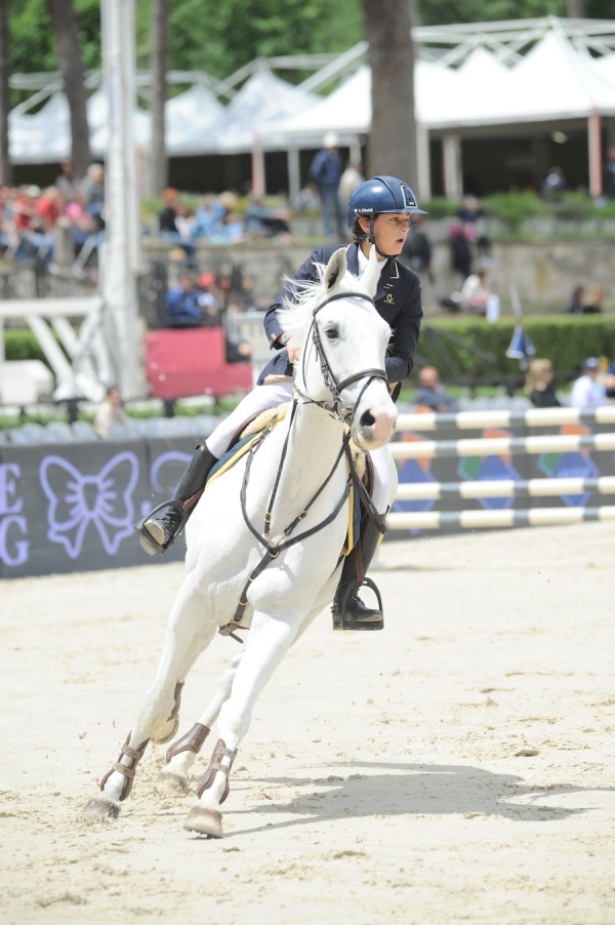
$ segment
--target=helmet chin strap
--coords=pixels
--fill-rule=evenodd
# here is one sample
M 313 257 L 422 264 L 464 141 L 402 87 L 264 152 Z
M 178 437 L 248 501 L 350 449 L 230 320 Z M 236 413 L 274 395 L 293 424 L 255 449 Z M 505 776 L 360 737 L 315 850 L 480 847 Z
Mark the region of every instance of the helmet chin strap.
M 375 248 L 377 253 L 382 257 L 386 259 L 393 259 L 397 257 L 397 254 L 387 254 L 380 249 L 376 241 L 374 223 L 376 218 L 372 215 L 370 218 L 370 228 L 369 235 L 362 235 L 360 239 L 371 243 Z

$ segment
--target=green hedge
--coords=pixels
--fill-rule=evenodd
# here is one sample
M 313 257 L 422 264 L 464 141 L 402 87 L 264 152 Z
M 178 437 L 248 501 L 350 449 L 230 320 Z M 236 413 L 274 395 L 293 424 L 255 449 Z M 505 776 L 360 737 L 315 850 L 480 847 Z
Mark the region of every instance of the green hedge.
M 559 316 L 534 316 L 524 320 L 524 328 L 536 348 L 536 356 L 550 359 L 556 372 L 569 373 L 578 369 L 585 358 L 592 356 L 615 359 L 615 316 Z M 426 324 L 436 330 L 448 331 L 471 342 L 475 346 L 495 355 L 495 364 L 489 368 L 489 375 L 513 376 L 519 373 L 519 362 L 505 357 L 514 331 L 515 319 L 505 319 L 495 323 L 488 323 L 484 320 L 460 318 L 446 319 L 429 319 Z M 476 371 L 477 359 L 466 349 L 448 340 L 444 341 L 446 349 L 465 375 L 471 375 Z M 451 377 L 448 368 L 439 353 L 437 344 L 433 346 L 428 336 L 424 336 L 419 340 L 418 352 L 435 364 L 444 378 Z
M 22 360 L 31 360 L 35 359 L 42 360 L 45 364 L 49 366 L 48 362 L 38 342 L 30 329 L 5 329 L 4 336 L 5 355 L 7 361 Z

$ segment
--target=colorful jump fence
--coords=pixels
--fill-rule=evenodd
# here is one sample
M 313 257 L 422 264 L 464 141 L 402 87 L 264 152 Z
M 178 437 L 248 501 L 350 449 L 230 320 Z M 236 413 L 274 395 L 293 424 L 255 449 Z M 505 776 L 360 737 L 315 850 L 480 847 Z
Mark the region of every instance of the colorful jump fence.
M 390 447 L 399 469 L 400 484 L 396 500 L 387 520 L 390 530 L 411 532 L 513 527 L 604 520 L 615 520 L 615 506 L 599 504 L 604 497 L 615 493 L 615 404 L 593 409 L 558 408 L 550 409 L 530 409 L 521 412 L 501 411 L 460 412 L 456 414 L 402 414 L 398 422 L 398 438 Z

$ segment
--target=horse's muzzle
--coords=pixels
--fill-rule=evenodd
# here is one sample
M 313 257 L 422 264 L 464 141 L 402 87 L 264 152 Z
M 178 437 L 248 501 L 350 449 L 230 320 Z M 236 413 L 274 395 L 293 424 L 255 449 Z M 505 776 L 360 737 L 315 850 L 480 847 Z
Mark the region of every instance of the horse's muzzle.
M 387 444 L 394 432 L 397 420 L 397 411 L 392 404 L 390 408 L 369 408 L 362 413 L 359 420 L 355 424 L 353 439 L 362 449 L 377 449 Z

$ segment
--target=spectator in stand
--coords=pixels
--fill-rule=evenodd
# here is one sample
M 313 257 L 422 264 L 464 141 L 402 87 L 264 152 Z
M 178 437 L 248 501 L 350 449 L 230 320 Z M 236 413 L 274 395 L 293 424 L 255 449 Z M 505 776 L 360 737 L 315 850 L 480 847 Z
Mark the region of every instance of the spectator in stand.
M 606 397 L 610 399 L 615 399 L 615 359 L 609 366 L 605 378 L 605 383 Z
M 113 385 L 107 389 L 106 396 L 102 403 L 98 407 L 95 416 L 94 425 L 94 429 L 101 439 L 106 440 L 110 437 L 112 427 L 128 429 L 129 425 L 129 421 L 123 409 L 123 402 L 121 394 L 117 386 Z
M 591 408 L 599 406 L 605 403 L 606 397 L 606 391 L 604 386 L 597 380 L 600 367 L 600 363 L 597 358 L 592 357 L 585 360 L 582 366 L 582 372 L 580 377 L 575 382 L 571 393 L 570 406 L 578 408 Z
M 243 312 L 241 305 L 234 301 L 230 301 L 227 305 L 225 317 L 226 345 L 226 360 L 228 363 L 243 362 L 250 362 L 252 353 L 251 345 L 247 341 L 242 340 L 241 331 L 239 320 Z
M 209 272 L 205 272 L 200 275 L 197 281 L 198 289 L 198 304 L 203 313 L 203 325 L 206 327 L 218 327 L 222 325 L 221 316 L 220 305 L 212 290 L 215 284 L 215 277 L 213 273 Z
M 417 406 L 421 406 L 438 413 L 454 413 L 459 410 L 457 401 L 446 394 L 440 380 L 439 374 L 436 368 L 432 366 L 426 366 L 421 369 L 419 373 L 419 380 L 420 388 L 414 400 Z
M 102 164 L 96 163 L 89 166 L 86 176 L 82 183 L 81 191 L 85 201 L 86 208 L 90 215 L 96 220 L 99 230 L 103 230 L 105 226 L 103 215 L 105 194 L 104 181 L 104 168 Z
M 320 211 L 322 205 L 317 185 L 313 182 L 309 182 L 299 192 L 293 203 L 294 209 L 299 212 L 315 212 Z
M 214 195 L 210 193 L 205 196 L 201 206 L 195 211 L 195 222 L 192 231 L 192 241 L 196 240 L 200 238 L 210 238 L 223 232 L 223 224 L 226 214 L 224 207 L 217 201 Z
M 365 181 L 365 179 L 361 172 L 361 161 L 355 157 L 354 159 L 349 161 L 346 168 L 341 176 L 339 186 L 339 197 L 342 209 L 346 213 L 348 202 L 353 191 Z
M 605 292 L 604 287 L 597 285 L 591 288 L 585 296 L 583 306 L 583 314 L 598 314 L 603 312 L 602 303 L 605 296 Z
M 528 371 L 526 375 L 526 388 L 529 392 L 530 400 L 535 407 L 540 408 L 557 407 L 561 405 L 553 389 L 553 373 L 551 361 L 547 359 L 534 358 L 530 361 Z
M 338 150 L 338 139 L 334 133 L 328 133 L 323 139 L 323 148 L 316 154 L 310 169 L 310 176 L 317 183 L 322 203 L 324 230 L 326 237 L 336 240 L 333 231 L 333 213 L 335 215 L 337 239 L 345 240 L 344 218 L 339 197 L 339 188 L 342 171 L 342 162 Z
M 603 185 L 603 200 L 615 200 L 615 146 L 611 145 L 607 150 L 607 158 L 604 166 Z
M 199 303 L 199 292 L 195 287 L 194 277 L 190 274 L 184 274 L 179 277 L 178 284 L 167 292 L 166 305 L 168 320 L 168 328 L 186 328 L 203 326 L 204 320 L 204 312 Z
M 250 234 L 260 237 L 278 238 L 286 243 L 292 243 L 292 233 L 289 223 L 290 215 L 287 210 L 275 209 L 266 207 L 260 197 L 252 195 L 251 200 L 245 212 L 244 217 L 246 229 Z
M 89 238 L 93 235 L 97 234 L 98 228 L 95 219 L 90 215 L 85 206 L 85 197 L 81 194 L 77 194 L 73 201 L 69 202 L 65 210 L 65 214 L 71 224 L 71 230 L 74 244 L 76 250 L 80 250 Z
M 579 284 L 573 291 L 571 299 L 565 309 L 565 313 L 578 314 L 582 314 L 584 310 L 585 288 Z
M 542 185 L 541 189 L 542 195 L 544 199 L 553 199 L 557 194 L 566 190 L 567 186 L 566 180 L 563 171 L 560 167 L 555 166 L 550 168 L 549 172 Z
M 462 287 L 460 297 L 461 307 L 473 314 L 485 316 L 486 314 L 488 302 L 491 295 L 487 281 L 487 270 L 481 267 L 477 272 L 466 278 Z
M 158 215 L 159 227 L 159 231 L 161 238 L 174 242 L 183 249 L 186 254 L 189 263 L 193 262 L 194 254 L 194 245 L 188 240 L 183 237 L 177 225 L 177 218 L 180 211 L 180 205 L 177 190 L 172 188 L 168 188 L 163 191 L 162 195 L 164 206 Z
M 53 234 L 58 218 L 63 214 L 64 208 L 64 201 L 57 187 L 52 186 L 46 189 L 38 199 L 35 206 L 36 216 L 37 214 L 40 230 L 45 234 Z
M 471 223 L 454 223 L 449 230 L 449 239 L 451 250 L 451 263 L 453 271 L 460 273 L 464 280 L 471 274 L 472 260 L 472 256 L 470 245 L 474 240 L 475 234 Z
M 68 203 L 74 200 L 81 191 L 79 179 L 76 176 L 74 163 L 70 158 L 60 164 L 60 173 L 56 179 L 54 184 L 59 191 L 64 200 Z

